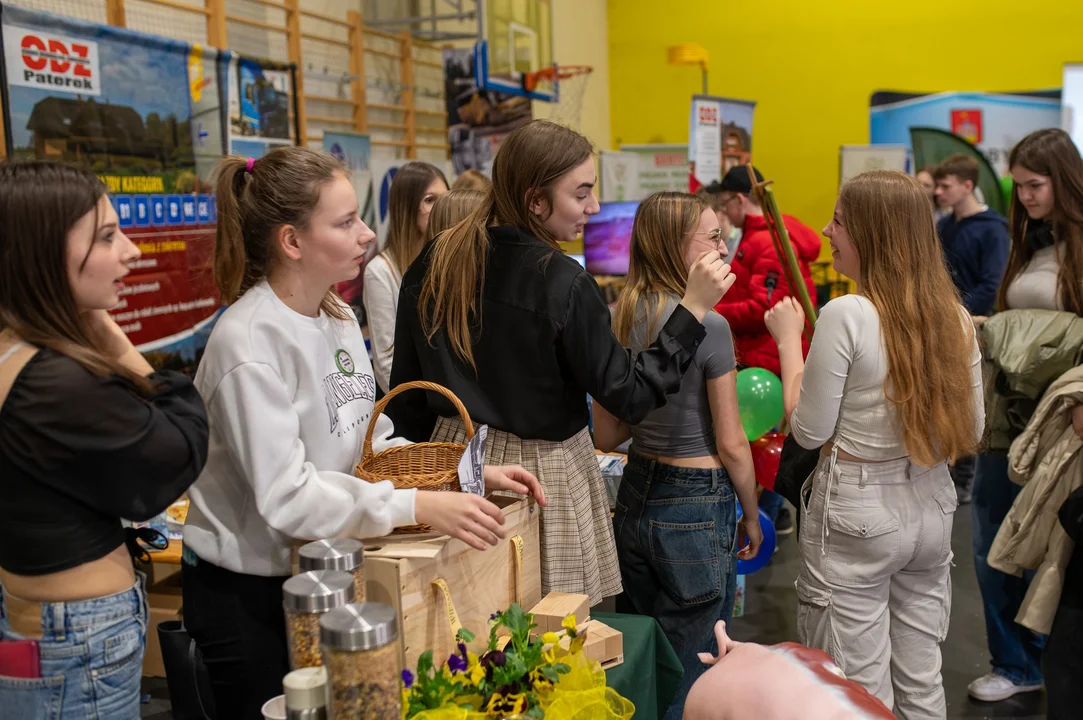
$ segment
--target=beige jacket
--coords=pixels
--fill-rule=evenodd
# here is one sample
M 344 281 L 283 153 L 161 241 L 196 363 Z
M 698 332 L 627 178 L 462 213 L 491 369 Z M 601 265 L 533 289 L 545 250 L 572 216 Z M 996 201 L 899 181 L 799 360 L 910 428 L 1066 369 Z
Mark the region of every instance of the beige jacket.
M 1049 634 L 1062 590 L 1065 569 L 1075 546 L 1058 521 L 1057 512 L 1069 494 L 1083 483 L 1083 442 L 1072 427 L 1072 409 L 1083 402 L 1083 367 L 1076 367 L 1064 374 L 1049 387 L 1023 433 L 1011 443 L 1009 473 L 1013 481 L 1024 486 L 1000 528 L 988 556 L 990 566 L 1009 574 L 1020 575 L 1026 570 L 1037 570 L 1015 621 L 1037 633 Z

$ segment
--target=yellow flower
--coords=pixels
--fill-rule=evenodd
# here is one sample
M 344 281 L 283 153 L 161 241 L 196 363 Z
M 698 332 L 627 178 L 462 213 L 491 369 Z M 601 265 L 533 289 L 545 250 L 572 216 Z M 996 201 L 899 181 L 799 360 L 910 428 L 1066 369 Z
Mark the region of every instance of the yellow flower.
M 517 693 L 519 694 L 508 695 L 505 699 L 504 706 L 510 715 L 517 715 L 523 713 L 527 707 L 527 698 L 525 693 Z
M 468 668 L 468 673 L 471 684 L 478 685 L 486 676 L 486 669 L 476 662 Z
M 586 633 L 581 633 L 572 640 L 570 645 L 569 652 L 574 654 L 581 651 L 586 639 Z
M 556 660 L 556 646 L 553 646 L 543 652 L 542 658 L 545 663 L 549 665 L 555 664 Z
M 542 635 L 542 640 L 543 644 L 550 645 L 555 645 L 559 643 L 559 638 L 557 634 L 553 632 L 547 632 Z
M 499 717 L 504 714 L 502 710 L 503 702 L 503 696 L 499 693 L 494 693 L 489 699 L 485 707 L 486 712 L 490 715 L 497 717 Z
M 532 686 L 535 692 L 543 693 L 553 689 L 553 684 L 542 673 L 540 669 L 536 669 L 531 672 L 529 678 Z
M 564 618 L 562 622 L 562 627 L 570 633 L 568 634 L 574 634 L 576 630 L 576 619 L 574 613 Z
M 401 690 L 402 697 L 401 708 L 401 719 L 405 720 L 408 710 L 410 702 L 411 691 L 405 688 Z

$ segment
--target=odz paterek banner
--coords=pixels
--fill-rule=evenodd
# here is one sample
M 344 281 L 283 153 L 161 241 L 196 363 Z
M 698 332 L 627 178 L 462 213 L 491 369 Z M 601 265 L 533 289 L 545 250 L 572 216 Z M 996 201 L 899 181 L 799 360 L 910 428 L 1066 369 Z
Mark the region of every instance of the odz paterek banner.
M 218 51 L 130 31 L 6 5 L 0 8 L 8 100 L 5 121 L 9 154 L 17 158 L 48 158 L 90 167 L 107 184 L 122 228 L 142 250 L 113 317 L 156 367 L 193 371 L 220 303 L 211 276 L 216 214 L 210 179 L 215 164 L 224 152 Z

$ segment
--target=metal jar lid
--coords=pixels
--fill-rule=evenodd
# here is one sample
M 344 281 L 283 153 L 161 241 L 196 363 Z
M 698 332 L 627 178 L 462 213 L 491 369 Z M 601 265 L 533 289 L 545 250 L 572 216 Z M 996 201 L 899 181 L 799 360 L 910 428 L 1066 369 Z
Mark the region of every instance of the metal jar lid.
M 359 540 L 348 538 L 336 538 L 316 541 L 304 545 L 298 552 L 299 567 L 301 571 L 321 570 L 338 570 L 350 572 L 363 565 L 363 556 L 364 544 Z
M 283 584 L 283 605 L 286 610 L 315 613 L 327 611 L 344 606 L 353 601 L 355 597 L 354 577 L 347 572 L 335 570 L 319 570 L 305 572 L 290 578 Z
M 381 603 L 365 602 L 351 604 L 338 608 L 327 613 L 320 618 L 320 636 L 321 644 L 333 650 L 348 651 L 369 650 L 385 646 L 397 639 L 398 633 L 396 613 L 392 607 Z

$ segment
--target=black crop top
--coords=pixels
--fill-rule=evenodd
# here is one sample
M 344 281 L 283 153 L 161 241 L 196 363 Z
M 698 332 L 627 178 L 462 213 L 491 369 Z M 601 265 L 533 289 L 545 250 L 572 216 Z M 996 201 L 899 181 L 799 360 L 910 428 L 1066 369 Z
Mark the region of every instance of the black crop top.
M 31 576 L 59 572 L 99 559 L 126 542 L 121 518 L 145 522 L 164 510 L 196 480 L 206 460 L 209 430 L 204 405 L 192 382 L 179 373 L 165 372 L 149 376 L 159 389 L 151 398 L 140 397 L 122 377 L 98 377 L 70 358 L 43 348 L 21 370 L 0 410 L 0 567 L 12 573 Z

